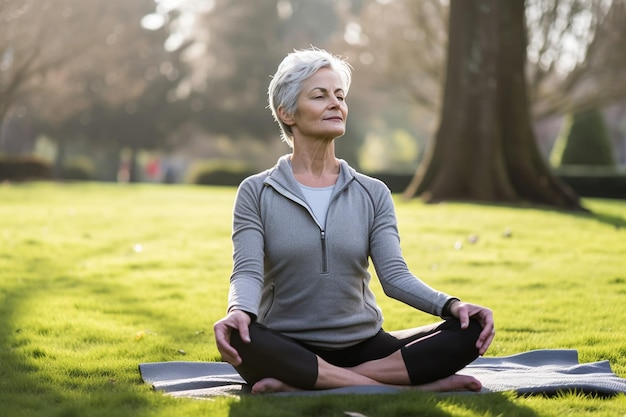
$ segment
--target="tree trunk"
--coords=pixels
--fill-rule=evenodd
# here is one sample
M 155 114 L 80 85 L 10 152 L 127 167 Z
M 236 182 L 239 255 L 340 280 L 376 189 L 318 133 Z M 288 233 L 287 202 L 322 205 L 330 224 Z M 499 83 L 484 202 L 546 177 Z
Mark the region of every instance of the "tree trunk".
M 527 202 L 575 210 L 582 209 L 577 195 L 551 173 L 541 155 L 532 129 L 524 70 L 526 59 L 526 31 L 524 17 L 524 2 L 520 0 L 451 0 L 448 55 L 443 105 L 439 129 L 419 169 L 405 192 L 406 197 L 420 196 L 427 202 L 450 200 L 521 203 Z

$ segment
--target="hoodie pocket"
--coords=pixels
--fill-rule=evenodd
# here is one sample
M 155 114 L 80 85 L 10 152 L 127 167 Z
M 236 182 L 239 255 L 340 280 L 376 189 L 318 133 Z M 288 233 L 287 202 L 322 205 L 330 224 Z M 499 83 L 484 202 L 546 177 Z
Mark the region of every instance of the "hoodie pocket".
M 362 278 L 361 282 L 362 286 L 362 296 L 365 307 L 368 310 L 375 316 L 377 320 L 381 320 L 382 318 L 381 312 L 375 302 L 375 299 L 372 294 L 369 290 L 366 284 L 366 280 Z
M 272 308 L 274 304 L 275 292 L 275 285 L 276 284 L 272 283 L 269 290 L 270 291 L 270 295 L 269 302 L 266 309 L 263 313 L 262 315 L 262 319 L 265 323 L 271 312 Z

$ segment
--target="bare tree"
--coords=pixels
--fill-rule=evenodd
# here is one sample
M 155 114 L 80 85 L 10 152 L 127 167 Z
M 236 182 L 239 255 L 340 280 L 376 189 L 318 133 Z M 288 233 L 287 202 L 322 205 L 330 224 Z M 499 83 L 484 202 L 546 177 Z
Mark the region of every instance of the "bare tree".
M 626 48 L 626 1 L 622 0 L 528 0 L 527 13 L 530 37 L 528 46 L 529 62 L 528 68 L 529 92 L 531 98 L 533 116 L 538 119 L 553 115 L 575 112 L 595 107 L 601 107 L 626 97 L 626 54 L 622 53 Z
M 152 79 L 160 75 L 175 79 L 178 70 L 175 63 L 169 62 L 163 50 L 164 34 L 144 30 L 140 24 L 142 17 L 154 9 L 152 0 L 137 0 L 130 2 L 119 0 L 104 2 L 89 0 L 10 0 L 0 3 L 0 12 L 7 24 L 0 27 L 0 121 L 16 103 L 24 103 L 51 127 L 65 123 L 68 118 L 82 118 L 82 123 L 87 125 L 89 116 L 86 112 L 92 100 L 99 100 L 114 106 L 126 106 L 130 114 L 135 110 L 134 102 L 146 89 Z
M 0 28 L 0 124 L 12 106 L 46 83 L 46 76 L 53 70 L 72 63 L 89 49 L 93 42 L 94 36 L 104 40 L 100 27 L 102 13 L 105 3 L 97 2 L 83 2 L 75 0 L 38 1 L 34 0 L 8 0 L 0 3 L 0 14 L 2 21 Z
M 68 149 L 79 145 L 90 149 L 92 153 L 112 154 L 111 164 L 116 166 L 115 156 L 123 146 L 133 149 L 153 148 L 163 144 L 169 133 L 191 113 L 189 97 L 180 93 L 179 82 L 185 75 L 185 67 L 179 62 L 187 44 L 166 45 L 169 33 L 163 25 L 156 27 L 145 18 L 156 10 L 153 0 L 112 0 L 105 2 L 94 0 L 65 0 L 37 2 L 28 0 L 12 0 L 0 4 L 4 7 L 10 7 L 5 18 L 10 24 L 6 29 L 0 51 L 4 51 L 2 63 L 0 106 L 5 112 L 12 107 L 28 109 L 28 114 L 19 121 L 52 138 L 56 145 L 56 168 L 62 169 Z

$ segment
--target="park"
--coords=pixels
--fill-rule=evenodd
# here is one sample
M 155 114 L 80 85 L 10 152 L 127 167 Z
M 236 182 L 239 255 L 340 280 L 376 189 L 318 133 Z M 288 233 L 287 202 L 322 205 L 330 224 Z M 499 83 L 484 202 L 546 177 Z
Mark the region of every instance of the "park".
M 56 1 L 11 0 L 0 5 L 0 147 L 0 408 L 5 416 L 386 416 L 625 416 L 626 393 L 592 390 L 582 383 L 577 388 L 523 395 L 513 390 L 473 393 L 407 391 L 403 393 L 322 395 L 224 395 L 199 398 L 176 397 L 156 390 L 141 377 L 140 363 L 221 362 L 212 325 L 226 314 L 233 263 L 233 208 L 242 179 L 271 167 L 288 149 L 267 107 L 267 83 L 285 53 L 314 44 L 348 57 L 354 72 L 346 134 L 337 139 L 337 155 L 361 172 L 380 179 L 389 187 L 397 218 L 403 256 L 410 270 L 428 285 L 492 309 L 497 333 L 484 357 L 495 358 L 542 350 L 575 351 L 581 364 L 606 363 L 621 384 L 626 378 L 626 175 L 626 76 L 624 59 L 626 3 L 622 0 L 599 2 L 580 0 L 419 0 L 309 1 L 301 0 L 226 1 Z M 407 329 L 441 320 L 387 297 L 371 264 L 371 289 L 382 312 L 385 330 Z
M 223 398 L 209 401 L 167 398 L 139 379 L 138 363 L 166 361 L 219 361 L 212 334 L 212 323 L 224 314 L 231 265 L 230 220 L 235 188 L 229 187 L 142 185 L 60 184 L 39 183 L 0 187 L 1 270 L 0 361 L 2 368 L 0 395 L 4 415 L 48 416 L 53 415 L 134 416 L 185 415 L 248 416 L 343 415 L 343 411 L 356 411 L 368 416 L 411 415 L 508 416 L 621 415 L 626 407 L 625 395 L 603 398 L 572 392 L 555 397 L 518 397 L 508 393 L 440 396 L 436 394 L 410 393 L 393 397 L 369 396 L 302 398 Z M 626 377 L 625 303 L 626 285 L 626 202 L 595 199 L 586 202 L 595 214 L 563 212 L 540 208 L 454 203 L 431 205 L 398 199 L 397 208 L 406 261 L 427 283 L 492 307 L 498 334 L 487 356 L 504 356 L 535 349 L 576 349 L 582 363 L 608 360 L 617 376 Z M 427 323 L 434 319 L 386 297 L 375 288 L 389 329 Z

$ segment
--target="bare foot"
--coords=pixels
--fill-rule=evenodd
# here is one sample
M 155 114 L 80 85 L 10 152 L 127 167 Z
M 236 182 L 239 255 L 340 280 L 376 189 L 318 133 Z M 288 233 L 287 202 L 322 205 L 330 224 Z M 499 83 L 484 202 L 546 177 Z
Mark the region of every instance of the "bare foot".
M 273 393 L 278 392 L 283 392 L 298 391 L 300 390 L 292 386 L 288 385 L 277 379 L 273 378 L 264 378 L 254 384 L 251 390 L 253 394 Z
M 421 391 L 438 392 L 463 391 L 481 391 L 482 385 L 479 380 L 471 376 L 454 374 L 448 377 L 429 383 L 410 387 L 406 386 L 390 385 L 397 388 L 412 389 L 416 389 Z M 264 378 L 254 384 L 251 390 L 253 394 L 257 394 L 300 391 L 300 389 L 286 384 L 279 380 L 274 378 Z
M 481 390 L 482 386 L 481 382 L 472 376 L 455 374 L 448 377 L 426 384 L 415 386 L 414 388 L 419 390 L 435 392 L 460 391 L 475 391 L 477 392 Z

